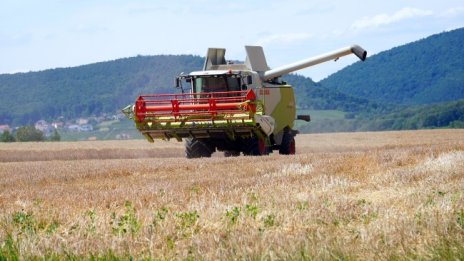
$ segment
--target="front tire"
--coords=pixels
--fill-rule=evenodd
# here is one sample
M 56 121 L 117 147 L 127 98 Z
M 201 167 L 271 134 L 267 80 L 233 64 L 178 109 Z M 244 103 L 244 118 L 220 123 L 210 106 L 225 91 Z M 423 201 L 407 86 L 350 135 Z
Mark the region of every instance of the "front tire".
M 198 139 L 192 138 L 194 139 L 186 139 L 186 140 L 185 148 L 186 158 L 194 158 L 211 157 L 212 153 L 214 152 L 214 148 L 213 148 L 206 142 Z
M 269 155 L 269 150 L 266 143 L 266 139 L 250 138 L 243 140 L 243 145 L 242 150 L 244 154 L 244 155 L 255 156 Z
M 282 142 L 279 149 L 279 154 L 284 155 L 294 155 L 296 152 L 296 145 L 295 141 L 294 136 L 290 131 L 285 131 L 283 135 Z

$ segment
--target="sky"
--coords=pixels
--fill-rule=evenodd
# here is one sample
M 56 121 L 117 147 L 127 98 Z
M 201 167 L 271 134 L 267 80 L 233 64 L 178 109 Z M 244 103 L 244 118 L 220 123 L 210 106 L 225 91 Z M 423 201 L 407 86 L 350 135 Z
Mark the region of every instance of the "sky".
M 464 27 L 464 0 L 392 0 L 388 1 L 308 0 L 236 0 L 232 1 L 212 0 L 132 0 L 0 0 L 0 74 L 35 71 L 63 67 L 69 67 L 141 55 L 176 54 L 191 54 L 204 56 L 208 47 L 226 48 L 226 60 L 245 60 L 245 45 L 262 45 L 270 68 L 284 65 L 358 43 L 371 55 L 442 32 Z M 297 72 L 318 81 L 356 61 L 354 55 L 302 70 Z

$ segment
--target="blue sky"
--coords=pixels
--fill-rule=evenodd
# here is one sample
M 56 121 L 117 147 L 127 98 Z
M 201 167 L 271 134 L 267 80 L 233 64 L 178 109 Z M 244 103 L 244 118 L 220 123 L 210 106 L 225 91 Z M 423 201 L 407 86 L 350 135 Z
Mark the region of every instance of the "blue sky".
M 370 55 L 441 32 L 464 27 L 464 0 L 433 1 L 429 0 L 354 1 L 338 0 L 329 1 L 315 0 L 263 0 L 253 1 L 237 0 L 231 1 L 209 0 L 150 1 L 146 0 L 125 1 L 121 0 L 41 0 L 0 0 L 0 73 L 26 72 L 61 67 L 68 67 L 139 55 L 174 54 L 194 54 L 204 56 L 208 47 L 227 47 L 226 58 L 243 60 L 245 56 L 243 45 L 263 45 L 269 66 L 276 67 L 356 43 L 364 47 Z M 355 57 L 346 57 L 337 61 L 299 71 L 303 75 L 319 80 L 356 61 Z

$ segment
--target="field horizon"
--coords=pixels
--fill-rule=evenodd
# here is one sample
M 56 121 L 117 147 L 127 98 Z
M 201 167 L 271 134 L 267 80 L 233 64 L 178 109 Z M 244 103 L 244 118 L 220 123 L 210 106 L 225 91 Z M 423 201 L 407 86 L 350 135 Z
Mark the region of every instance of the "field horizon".
M 45 258 L 66 259 L 235 259 L 435 259 L 464 260 L 464 129 L 442 130 L 305 134 L 296 136 L 297 154 L 292 156 L 273 154 L 261 157 L 244 156 L 227 158 L 216 152 L 212 158 L 184 159 L 183 143 L 159 141 L 152 144 L 145 140 L 0 144 L 0 260 Z

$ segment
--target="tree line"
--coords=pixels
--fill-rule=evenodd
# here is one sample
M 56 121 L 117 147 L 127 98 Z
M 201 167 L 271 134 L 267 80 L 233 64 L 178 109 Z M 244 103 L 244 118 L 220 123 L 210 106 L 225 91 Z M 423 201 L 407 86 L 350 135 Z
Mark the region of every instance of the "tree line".
M 0 136 L 0 142 L 30 142 L 51 141 L 60 141 L 61 137 L 57 130 L 55 129 L 51 136 L 46 138 L 42 131 L 38 130 L 33 126 L 21 126 L 16 129 L 13 133 L 7 130 L 3 131 L 3 132 Z
M 405 130 L 444 128 L 464 128 L 464 99 L 456 101 L 429 105 L 424 105 L 409 107 L 401 107 L 388 113 L 362 114 L 357 115 L 345 114 L 345 119 L 329 120 L 329 119 L 312 122 L 304 126 L 299 130 L 304 133 L 327 132 L 332 132 L 369 131 Z

